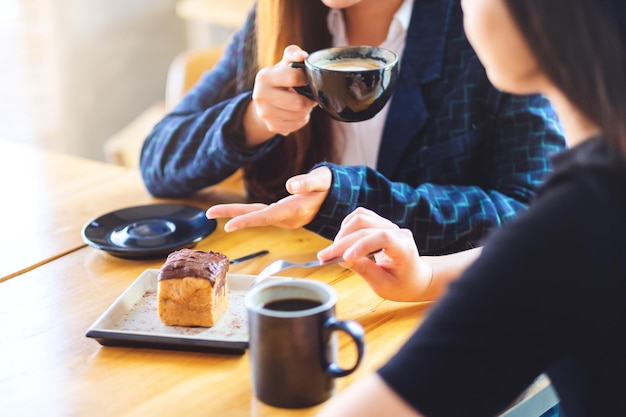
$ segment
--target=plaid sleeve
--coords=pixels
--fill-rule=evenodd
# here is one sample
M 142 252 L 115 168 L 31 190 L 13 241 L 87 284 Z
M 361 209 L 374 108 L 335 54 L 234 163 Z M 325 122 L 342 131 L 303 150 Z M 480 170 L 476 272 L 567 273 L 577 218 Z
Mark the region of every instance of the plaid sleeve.
M 504 95 L 495 123 L 488 127 L 467 134 L 491 137 L 481 156 L 474 159 L 483 167 L 482 178 L 469 185 L 460 172 L 442 181 L 425 181 L 413 186 L 403 181 L 392 181 L 373 169 L 363 166 L 341 166 L 329 163 L 319 164 L 328 166 L 334 174 L 331 189 L 317 216 L 306 228 L 330 239 L 334 238 L 344 217 L 359 206 L 368 208 L 402 227 L 411 229 L 421 254 L 444 254 L 479 246 L 490 230 L 514 218 L 528 207 L 538 188 L 551 171 L 550 155 L 563 149 L 564 141 L 554 112 L 545 98 L 539 96 L 519 97 Z M 463 147 L 469 139 L 462 135 L 454 146 Z
M 222 181 L 247 162 L 262 157 L 273 148 L 279 139 L 275 138 L 253 149 L 246 149 L 241 143 L 241 119 L 251 99 L 251 87 L 242 85 L 247 41 L 254 28 L 254 10 L 252 10 L 244 26 L 236 33 L 219 61 L 212 70 L 205 73 L 199 81 L 185 96 L 178 105 L 155 126 L 144 142 L 141 155 L 140 167 L 145 186 L 152 195 L 160 197 L 182 197 Z

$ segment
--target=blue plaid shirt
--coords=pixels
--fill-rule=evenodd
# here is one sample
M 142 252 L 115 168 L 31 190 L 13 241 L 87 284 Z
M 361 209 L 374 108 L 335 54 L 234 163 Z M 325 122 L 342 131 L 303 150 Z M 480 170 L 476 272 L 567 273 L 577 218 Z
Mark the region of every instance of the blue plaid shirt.
M 537 188 L 551 170 L 549 155 L 564 148 L 565 144 L 554 110 L 543 96 L 514 96 L 500 92 L 489 83 L 483 68 L 464 35 L 459 0 L 415 0 L 399 75 L 384 131 L 376 170 L 363 166 L 342 166 L 321 161 L 333 171 L 333 182 L 330 192 L 317 216 L 306 228 L 330 239 L 335 236 L 343 218 L 358 206 L 368 207 L 402 227 L 412 229 L 421 254 L 443 254 L 478 246 L 489 230 L 511 219 L 527 207 Z M 248 21 L 235 36 L 217 66 L 205 75 L 176 108 L 161 121 L 145 141 L 141 159 L 141 170 L 147 189 L 156 196 L 167 197 L 185 196 L 221 181 L 247 163 L 262 157 L 284 137 L 278 136 L 254 149 L 244 148 L 240 123 L 242 114 L 251 98 L 251 87 L 243 84 L 246 43 L 254 26 L 254 10 Z

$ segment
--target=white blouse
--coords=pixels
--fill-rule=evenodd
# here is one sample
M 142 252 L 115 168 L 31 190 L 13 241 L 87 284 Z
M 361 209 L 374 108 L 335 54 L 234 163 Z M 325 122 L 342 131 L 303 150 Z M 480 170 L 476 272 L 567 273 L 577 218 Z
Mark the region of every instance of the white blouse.
M 389 101 L 382 110 L 371 119 L 365 121 L 348 123 L 331 120 L 331 128 L 335 139 L 336 153 L 338 160 L 334 162 L 344 165 L 365 165 L 376 169 L 379 148 L 390 103 Z M 394 51 L 400 61 L 406 42 L 406 35 L 412 12 L 413 0 L 405 0 L 393 17 L 386 40 L 378 46 Z M 349 45 L 346 32 L 345 23 L 341 9 L 331 9 L 327 18 L 328 27 L 333 39 L 333 46 L 342 46 Z

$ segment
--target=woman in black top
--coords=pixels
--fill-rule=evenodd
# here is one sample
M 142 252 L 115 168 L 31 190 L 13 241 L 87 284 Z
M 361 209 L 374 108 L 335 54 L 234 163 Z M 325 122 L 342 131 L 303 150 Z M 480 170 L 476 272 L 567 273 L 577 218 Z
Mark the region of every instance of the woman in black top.
M 494 232 L 480 254 L 451 255 L 436 261 L 420 258 L 406 231 L 363 209 L 347 217 L 334 243 L 318 255 L 322 260 L 343 254 L 346 265 L 362 275 L 380 295 L 391 299 L 416 300 L 431 298 L 430 293 L 468 264 L 403 348 L 377 372 L 357 381 L 330 401 L 319 416 L 493 416 L 507 407 L 540 373 L 547 372 L 559 396 L 562 416 L 626 416 L 626 402 L 621 398 L 626 388 L 626 106 L 626 3 L 621 0 L 463 0 L 465 29 L 494 86 L 513 93 L 542 92 L 554 103 L 571 147 L 554 158 L 554 171 L 527 212 L 511 224 Z M 375 263 L 363 256 L 383 248 Z

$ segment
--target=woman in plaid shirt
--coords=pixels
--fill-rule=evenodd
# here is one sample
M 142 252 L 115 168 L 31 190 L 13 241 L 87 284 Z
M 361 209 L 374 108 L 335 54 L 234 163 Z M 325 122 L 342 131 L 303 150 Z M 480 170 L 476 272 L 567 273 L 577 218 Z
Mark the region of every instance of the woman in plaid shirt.
M 215 206 L 208 210 L 208 217 L 231 217 L 226 230 L 270 224 L 286 227 L 303 226 L 325 237 L 334 238 L 342 219 L 359 206 L 366 207 L 412 231 L 423 255 L 449 253 L 479 245 L 489 230 L 511 219 L 525 209 L 550 168 L 549 155 L 565 146 L 555 113 L 544 97 L 535 95 L 519 97 L 508 95 L 494 88 L 464 35 L 459 0 L 434 1 L 414 0 L 325 0 L 319 1 L 259 0 L 241 30 L 234 36 L 218 65 L 204 76 L 175 109 L 158 124 L 144 142 L 140 168 L 147 188 L 156 197 L 186 196 L 217 183 L 241 168 L 250 201 L 257 204 Z M 308 51 L 344 44 L 371 44 L 393 49 L 400 57 L 400 71 L 393 98 L 373 120 L 357 123 L 334 122 L 311 102 L 290 88 L 307 82 L 302 72 L 289 66 L 290 61 L 302 61 Z M 276 205 L 264 205 L 282 198 Z

